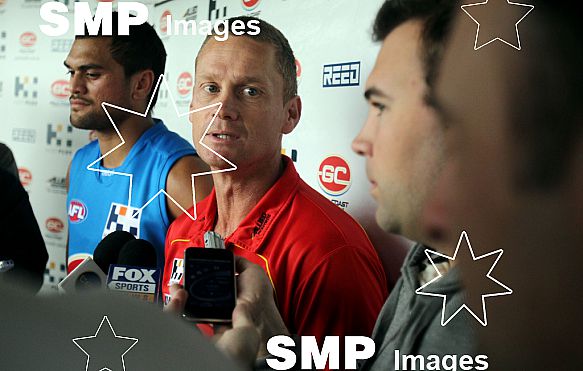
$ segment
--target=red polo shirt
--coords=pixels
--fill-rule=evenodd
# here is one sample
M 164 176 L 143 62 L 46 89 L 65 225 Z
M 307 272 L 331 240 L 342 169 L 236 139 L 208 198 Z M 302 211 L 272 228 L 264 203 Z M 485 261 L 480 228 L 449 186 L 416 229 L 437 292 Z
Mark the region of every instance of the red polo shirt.
M 362 227 L 350 216 L 301 180 L 291 160 L 283 155 L 286 167 L 283 174 L 261 199 L 233 233 L 225 239 L 225 248 L 263 267 L 272 282 L 279 310 L 290 332 L 299 335 L 314 335 L 321 342 L 326 335 L 355 335 L 370 336 L 378 314 L 388 294 L 384 272 L 378 257 Z M 169 285 L 182 282 L 182 272 L 184 251 L 187 247 L 204 247 L 203 234 L 214 228 L 217 215 L 216 195 L 214 189 L 209 196 L 197 204 L 198 218 L 194 222 L 184 214 L 174 221 L 167 232 L 163 284 L 165 303 L 169 298 Z

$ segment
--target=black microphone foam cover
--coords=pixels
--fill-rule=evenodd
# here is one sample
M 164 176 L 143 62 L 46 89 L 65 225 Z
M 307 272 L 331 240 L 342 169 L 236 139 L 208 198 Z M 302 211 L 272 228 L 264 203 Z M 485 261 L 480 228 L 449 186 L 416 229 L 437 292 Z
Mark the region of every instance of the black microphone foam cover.
M 117 264 L 119 257 L 120 250 L 125 246 L 125 244 L 136 239 L 131 233 L 124 231 L 114 231 L 101 240 L 96 247 L 93 255 L 93 259 L 97 265 L 101 268 L 103 272 L 107 273 L 111 264 Z
M 142 267 L 147 268 L 157 268 L 157 255 L 154 246 L 148 241 L 140 239 L 135 239 L 126 243 L 120 251 L 117 264 Z

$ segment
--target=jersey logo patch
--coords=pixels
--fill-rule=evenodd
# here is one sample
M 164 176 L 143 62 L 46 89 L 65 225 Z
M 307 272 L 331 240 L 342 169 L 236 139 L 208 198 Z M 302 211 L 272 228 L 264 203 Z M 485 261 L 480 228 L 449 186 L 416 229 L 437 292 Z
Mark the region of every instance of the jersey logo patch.
M 68 213 L 69 221 L 74 224 L 80 223 L 86 220 L 88 212 L 87 208 L 83 202 L 79 200 L 72 200 L 69 204 Z
M 112 203 L 110 210 L 104 229 L 102 237 L 103 238 L 115 231 L 121 231 L 121 230 L 129 232 L 137 238 L 141 238 L 139 236 L 141 213 L 133 216 L 139 209 L 116 203 Z
M 183 276 L 184 268 L 184 260 L 182 259 L 175 258 L 173 261 L 172 265 L 172 269 L 170 279 L 168 285 L 169 286 L 176 283 L 176 284 L 180 284 L 181 281 Z

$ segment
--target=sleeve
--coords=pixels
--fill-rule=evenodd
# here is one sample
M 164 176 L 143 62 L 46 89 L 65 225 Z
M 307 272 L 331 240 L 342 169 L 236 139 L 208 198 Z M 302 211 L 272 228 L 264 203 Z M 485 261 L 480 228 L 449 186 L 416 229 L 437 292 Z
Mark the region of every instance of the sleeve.
M 378 258 L 370 253 L 354 246 L 345 246 L 333 250 L 316 265 L 300 284 L 296 296 L 297 310 L 294 317 L 299 335 L 315 335 L 320 345 L 325 336 L 366 336 L 370 337 L 378 315 L 387 296 L 386 282 L 379 268 Z
M 19 177 L 19 175 L 16 163 L 13 154 L 9 148 L 4 144 L 0 142 L 0 168 L 4 169 L 17 178 Z
M 2 279 L 9 282 L 23 283 L 35 292 L 39 290 L 43 283 L 45 269 L 48 259 L 48 255 L 44 241 L 26 192 L 17 179 L 3 170 L 0 175 L 3 195 L 8 195 L 9 199 L 3 200 L 3 204 L 7 206 L 6 211 L 0 218 L 7 238 L 0 249 L 0 259 L 10 259 L 14 261 L 14 268 L 2 275 Z

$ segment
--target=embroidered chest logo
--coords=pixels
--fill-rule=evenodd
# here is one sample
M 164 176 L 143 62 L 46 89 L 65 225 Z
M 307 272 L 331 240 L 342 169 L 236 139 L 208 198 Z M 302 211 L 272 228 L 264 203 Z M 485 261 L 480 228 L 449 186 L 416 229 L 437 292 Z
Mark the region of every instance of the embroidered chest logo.
M 263 230 L 270 220 L 271 219 L 271 215 L 267 213 L 263 212 L 256 222 L 255 226 L 253 230 L 253 236 L 259 235 Z
M 173 261 L 171 274 L 169 282 L 169 286 L 175 283 L 180 284 L 181 281 L 183 276 L 184 268 L 184 260 L 182 259 L 175 258 Z
M 83 202 L 79 200 L 72 200 L 69 205 L 68 211 L 68 215 L 70 222 L 75 224 L 83 222 L 87 217 L 88 212 L 87 208 Z
M 104 228 L 102 238 L 115 231 L 119 231 L 121 230 L 129 232 L 137 238 L 140 238 L 140 222 L 142 213 L 136 213 L 139 209 L 116 203 L 112 203 Z

